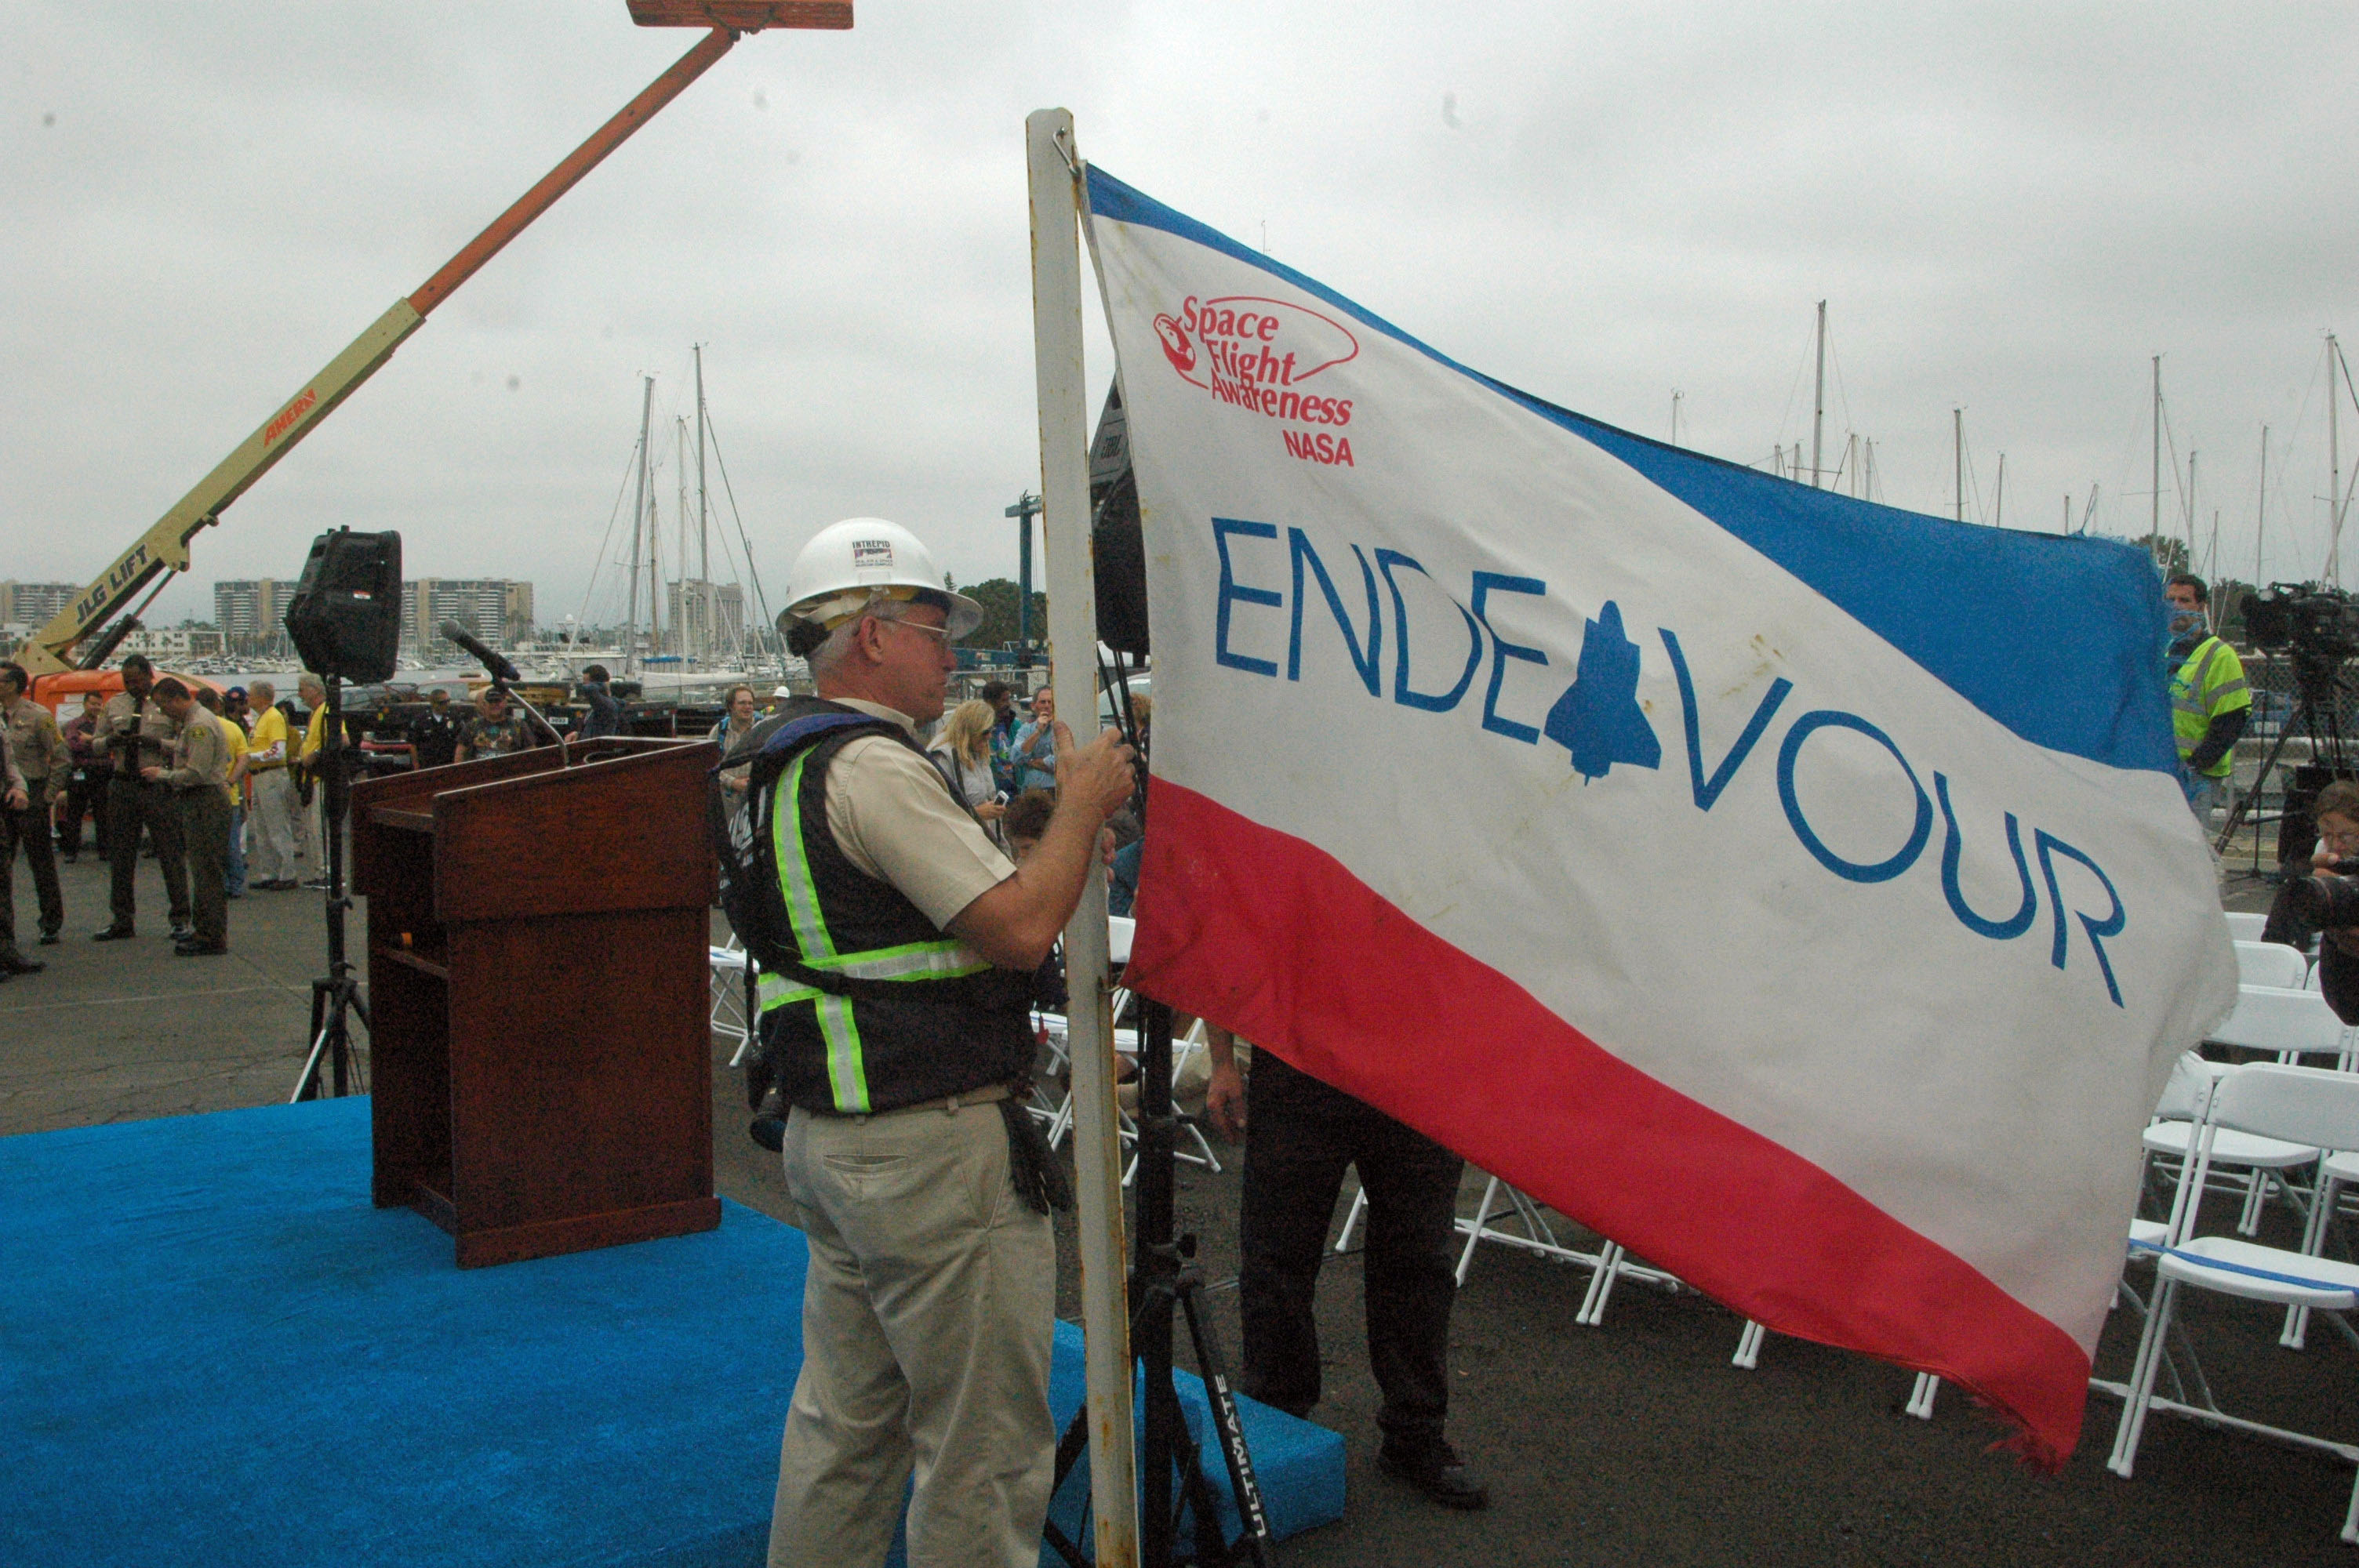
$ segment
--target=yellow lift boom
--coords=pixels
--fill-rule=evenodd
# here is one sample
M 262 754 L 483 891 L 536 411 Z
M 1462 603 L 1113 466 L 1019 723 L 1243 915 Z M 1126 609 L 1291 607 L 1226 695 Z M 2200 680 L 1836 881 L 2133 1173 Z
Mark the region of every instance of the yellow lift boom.
M 77 668 L 96 668 L 136 622 L 123 612 L 144 589 L 150 589 L 140 609 L 190 562 L 189 543 L 380 366 L 440 303 L 619 145 L 732 48 L 739 33 L 773 27 L 842 29 L 853 27 L 852 0 L 627 0 L 631 16 L 639 25 L 710 27 L 710 34 L 622 109 L 411 295 L 397 301 L 250 436 L 19 651 L 17 660 L 35 676 Z

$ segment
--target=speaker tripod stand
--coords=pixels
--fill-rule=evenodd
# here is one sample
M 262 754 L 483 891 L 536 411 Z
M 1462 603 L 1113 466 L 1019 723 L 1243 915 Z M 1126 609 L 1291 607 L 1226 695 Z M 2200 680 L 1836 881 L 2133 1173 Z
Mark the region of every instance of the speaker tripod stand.
M 1196 1262 L 1193 1235 L 1174 1236 L 1173 1153 L 1176 1119 L 1171 1099 L 1171 1010 L 1142 996 L 1134 1256 L 1130 1278 L 1130 1343 L 1144 1372 L 1145 1418 L 1141 1443 L 1140 1561 L 1144 1568 L 1169 1568 L 1174 1561 L 1182 1508 L 1191 1516 L 1195 1563 L 1208 1568 L 1245 1562 L 1270 1568 L 1272 1539 L 1226 1368 L 1203 1312 L 1204 1276 Z M 1174 1379 L 1172 1348 L 1176 1314 L 1186 1319 L 1218 1444 L 1243 1527 L 1234 1543 L 1224 1539 L 1202 1451 L 1189 1430 Z M 1089 1411 L 1084 1405 L 1062 1436 L 1057 1452 L 1052 1497 L 1087 1448 Z M 1087 1561 L 1078 1545 L 1051 1521 L 1044 1537 L 1071 1568 L 1083 1568 Z
M 331 1093 L 339 1098 L 350 1094 L 355 1075 L 349 1021 L 356 1013 L 364 1027 L 373 1028 L 356 970 L 347 955 L 344 917 L 352 903 L 343 882 L 342 837 L 349 794 L 342 716 L 340 700 L 341 677 L 331 673 L 326 678 L 326 708 L 320 754 L 323 763 L 322 832 L 328 886 L 325 897 L 330 974 L 312 980 L 310 1053 L 290 1098 L 290 1104 Z M 332 1089 L 321 1087 L 323 1068 Z
M 2329 778 L 2346 776 L 2349 770 L 2337 699 L 2346 689 L 2336 669 L 2340 660 L 2297 650 L 2293 654 L 2297 702 L 2263 760 L 2251 789 L 2234 802 L 2213 846 L 2215 854 L 2224 854 L 2256 803 L 2288 741 L 2299 732 L 2310 742 L 2310 766 L 2325 768 Z M 2280 817 L 2280 866 L 2285 865 L 2286 826 Z M 2259 842 L 2256 831 L 2255 859 L 2258 864 Z

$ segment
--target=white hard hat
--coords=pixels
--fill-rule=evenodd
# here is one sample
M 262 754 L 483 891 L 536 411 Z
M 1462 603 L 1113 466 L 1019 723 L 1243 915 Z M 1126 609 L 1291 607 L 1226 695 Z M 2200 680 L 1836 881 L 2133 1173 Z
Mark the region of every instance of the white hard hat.
M 864 517 L 842 520 L 821 530 L 799 552 L 789 573 L 790 601 L 780 622 L 791 618 L 810 622 L 820 630 L 832 631 L 881 600 L 930 603 L 946 611 L 948 634 L 955 640 L 974 630 L 984 618 L 981 606 L 970 598 L 949 590 L 929 548 L 907 529 L 885 519 Z

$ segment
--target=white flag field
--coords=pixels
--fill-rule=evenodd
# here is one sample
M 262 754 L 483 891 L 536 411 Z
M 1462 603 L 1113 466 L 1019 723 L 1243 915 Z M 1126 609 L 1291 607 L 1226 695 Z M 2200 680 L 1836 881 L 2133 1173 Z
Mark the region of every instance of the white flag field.
M 1775 1331 L 1873 1354 L 1959 1382 L 2006 1413 L 2027 1456 L 2057 1465 L 2078 1441 L 2092 1355 L 2121 1268 L 2146 1125 L 2174 1058 L 2230 1009 L 2237 979 L 2210 857 L 2174 777 L 2159 581 L 2144 554 L 2121 544 L 1971 527 L 1862 502 L 1649 441 L 1542 403 L 1462 367 L 1325 287 L 1090 169 L 1087 226 L 1115 345 L 1145 532 L 1154 670 L 1153 780 L 1131 980 L 1398 1118 Z

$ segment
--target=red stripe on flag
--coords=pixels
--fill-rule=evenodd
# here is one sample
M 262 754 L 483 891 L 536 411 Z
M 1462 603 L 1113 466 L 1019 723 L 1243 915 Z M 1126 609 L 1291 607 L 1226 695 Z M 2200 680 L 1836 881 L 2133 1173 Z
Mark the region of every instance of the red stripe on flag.
M 2073 1339 L 1951 1252 L 1886 1214 L 1806 1159 L 1656 1081 L 1603 1049 L 1515 983 L 1418 925 L 1322 851 L 1159 778 L 1153 781 L 1130 980 L 1147 992 L 1211 1020 L 1442 1141 L 1477 1164 L 1776 1331 L 1928 1369 L 1982 1396 L 2024 1427 L 2017 1444 L 2035 1464 L 2058 1468 L 2078 1441 L 2090 1361 Z

